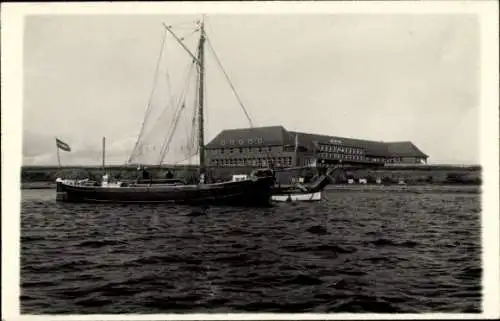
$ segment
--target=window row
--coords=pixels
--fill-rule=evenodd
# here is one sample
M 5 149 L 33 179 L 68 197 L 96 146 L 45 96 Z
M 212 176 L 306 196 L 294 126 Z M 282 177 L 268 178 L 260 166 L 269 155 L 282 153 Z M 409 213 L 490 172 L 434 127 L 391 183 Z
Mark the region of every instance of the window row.
M 277 158 L 248 158 L 226 159 L 212 159 L 210 163 L 214 166 L 226 167 L 239 166 L 244 166 L 265 167 L 270 166 L 271 160 L 273 164 L 278 167 L 287 167 L 292 166 L 292 157 L 279 157 Z
M 363 153 L 363 149 L 348 147 L 339 146 L 333 145 L 320 145 L 320 151 L 349 154 L 362 155 Z
M 229 145 L 241 145 L 245 144 L 245 140 L 243 139 L 231 139 L 227 140 L 222 140 L 221 139 L 220 144 L 224 146 Z M 261 138 L 250 138 L 246 140 L 247 143 L 251 145 L 252 144 L 263 144 L 263 139 Z
M 384 162 L 386 158 L 378 158 L 370 157 L 366 157 L 366 160 L 372 162 Z
M 364 156 L 347 154 L 329 153 L 321 153 L 317 155 L 319 158 L 328 159 L 335 159 L 354 160 L 358 160 L 360 161 L 365 159 Z
M 406 161 L 404 157 L 394 157 L 392 158 L 386 158 L 385 161 L 387 163 L 402 163 Z M 409 160 L 417 163 L 426 161 L 425 160 L 425 158 L 417 157 L 413 157 L 409 159 Z
M 260 152 L 258 153 L 267 152 L 271 152 L 273 147 L 269 146 L 267 147 L 247 147 L 231 148 L 211 149 L 210 150 L 211 154 L 215 155 L 219 154 L 223 154 L 227 153 L 231 154 L 236 153 L 248 153 L 252 152 L 255 153 Z

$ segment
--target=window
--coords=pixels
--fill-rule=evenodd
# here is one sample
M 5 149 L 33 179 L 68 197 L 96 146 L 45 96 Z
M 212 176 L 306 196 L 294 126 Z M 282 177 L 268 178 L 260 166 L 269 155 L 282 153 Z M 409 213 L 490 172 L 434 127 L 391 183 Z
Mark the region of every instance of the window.
M 221 154 L 224 154 L 225 150 L 223 147 L 220 151 Z
M 243 148 L 240 147 L 239 150 L 240 153 L 243 153 Z
M 231 154 L 234 152 L 234 148 L 230 148 L 230 150 L 229 150 Z
M 268 152 L 272 152 L 272 147 L 270 146 L 268 146 L 267 150 L 268 148 Z

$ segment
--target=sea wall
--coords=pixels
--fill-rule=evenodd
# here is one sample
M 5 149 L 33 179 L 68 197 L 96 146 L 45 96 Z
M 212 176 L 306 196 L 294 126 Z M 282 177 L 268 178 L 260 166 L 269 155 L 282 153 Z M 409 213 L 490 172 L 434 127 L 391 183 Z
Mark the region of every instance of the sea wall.
M 338 182 L 343 184 L 346 179 L 351 178 L 355 180 L 362 178 L 366 179 L 368 183 L 375 183 L 378 177 L 384 184 L 396 184 L 401 181 L 411 185 L 433 184 L 444 185 L 456 184 L 471 185 L 481 185 L 481 168 L 478 166 L 470 166 L 466 167 L 434 165 L 428 165 L 426 166 L 402 166 L 386 167 L 375 169 L 356 169 L 352 171 L 346 169 L 345 177 L 341 177 Z
M 417 166 L 395 166 L 376 168 L 346 168 L 342 172 L 334 174 L 335 184 L 346 184 L 351 178 L 356 182 L 360 179 L 366 179 L 367 184 L 375 184 L 379 178 L 383 184 L 397 184 L 402 181 L 409 185 L 481 185 L 481 166 L 423 165 Z M 62 167 L 64 168 L 41 166 L 24 166 L 21 170 L 21 182 L 24 188 L 42 188 L 53 185 L 57 177 L 61 177 L 73 179 L 80 179 L 89 178 L 97 181 L 105 172 L 99 167 Z M 197 168 L 193 166 L 176 166 L 164 167 L 152 166 L 147 169 L 154 178 L 165 178 L 169 169 L 173 173 L 175 178 L 181 178 L 189 181 L 196 179 Z M 119 166 L 113 166 L 105 170 L 112 178 L 120 180 L 135 180 L 139 173 L 135 167 Z M 252 168 L 210 168 L 214 180 L 223 180 L 230 179 L 232 174 L 248 173 Z M 288 183 L 293 173 L 278 173 L 278 179 L 284 183 Z M 299 175 L 306 176 L 312 176 L 313 172 L 309 170 L 303 170 Z

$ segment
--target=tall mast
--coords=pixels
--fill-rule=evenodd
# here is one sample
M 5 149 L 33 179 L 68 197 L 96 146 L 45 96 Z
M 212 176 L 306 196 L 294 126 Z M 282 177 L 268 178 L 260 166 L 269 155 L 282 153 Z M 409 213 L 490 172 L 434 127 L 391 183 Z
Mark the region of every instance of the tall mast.
M 198 134 L 199 156 L 199 170 L 200 176 L 205 173 L 205 157 L 204 134 L 204 110 L 203 112 L 204 104 L 204 65 L 204 49 L 205 37 L 204 22 L 202 19 L 200 29 L 200 38 L 198 51 L 199 73 L 199 94 L 198 101 L 199 105 L 198 116 Z

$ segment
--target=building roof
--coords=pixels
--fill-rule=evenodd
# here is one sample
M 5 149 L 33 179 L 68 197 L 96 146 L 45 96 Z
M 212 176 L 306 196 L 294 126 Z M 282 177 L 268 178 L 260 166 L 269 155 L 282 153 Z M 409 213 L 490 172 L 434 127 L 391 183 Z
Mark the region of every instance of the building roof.
M 316 143 L 343 145 L 343 146 L 363 148 L 367 156 L 382 157 L 429 157 L 419 149 L 411 142 L 407 141 L 401 142 L 384 142 L 356 139 L 336 136 L 322 135 L 292 131 L 288 131 L 282 126 L 269 126 L 267 127 L 261 127 L 247 128 L 224 130 L 220 133 L 210 142 L 205 146 L 208 148 L 218 148 L 241 147 L 264 146 L 295 145 L 295 139 L 297 138 L 299 146 L 312 150 Z
M 406 141 L 404 142 L 390 142 L 386 143 L 388 151 L 391 156 L 398 157 L 427 157 L 429 156 L 424 153 L 411 142 L 410 141 Z
M 332 136 L 315 134 L 296 132 L 291 132 L 293 136 L 298 135 L 299 145 L 306 147 L 313 146 L 314 142 L 322 143 L 327 144 L 334 144 L 352 147 L 356 147 L 363 148 L 366 154 L 372 156 L 387 156 L 388 151 L 384 143 L 380 142 L 357 139 L 336 136 Z
M 224 130 L 217 135 L 213 140 L 206 145 L 207 148 L 220 148 L 239 147 L 262 146 L 275 146 L 287 144 L 289 134 L 283 126 L 270 126 L 268 127 L 242 128 L 238 129 Z

